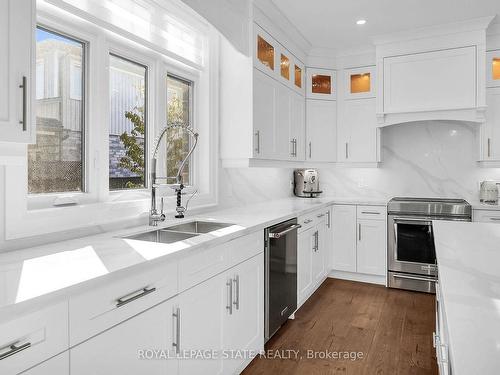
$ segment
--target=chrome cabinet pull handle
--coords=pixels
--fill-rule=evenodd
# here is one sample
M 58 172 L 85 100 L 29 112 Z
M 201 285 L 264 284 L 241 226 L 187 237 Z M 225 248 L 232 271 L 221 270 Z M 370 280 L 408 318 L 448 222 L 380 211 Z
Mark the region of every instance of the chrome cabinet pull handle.
M 172 344 L 172 345 L 175 349 L 176 353 L 179 354 L 180 352 L 180 340 L 181 318 L 181 314 L 180 309 L 178 306 L 173 313 L 172 315 L 176 322 L 175 327 L 176 325 L 176 331 L 175 338 Z
M 255 133 L 255 135 L 257 139 L 256 146 L 255 150 L 257 154 L 260 154 L 260 132 L 258 129 Z
M 310 219 L 307 219 L 303 222 L 306 224 L 308 224 L 312 222 L 314 220 Z
M 312 143 L 310 140 L 309 145 L 309 158 L 312 158 Z
M 500 217 L 490 217 L 489 219 L 492 221 L 500 221 Z
M 327 227 L 330 228 L 331 228 L 330 215 L 330 211 L 328 211 L 326 212 L 327 218 Z
M 290 156 L 294 157 L 295 156 L 294 153 L 294 141 L 292 138 L 290 141 L 291 145 L 291 149 Z
M 360 213 L 364 214 L 368 214 L 379 215 L 380 213 L 381 212 L 367 211 L 363 211 Z
M 297 157 L 297 140 L 295 137 L 293 140 L 294 146 L 293 144 L 294 153 L 294 157 Z
M 345 156 L 347 160 L 348 158 L 348 144 L 346 141 L 345 146 Z
M 226 283 L 226 284 L 228 291 L 228 301 L 226 307 L 226 308 L 231 316 L 233 312 L 232 294 L 233 296 L 233 285 L 232 280 L 228 280 Z
M 22 120 L 18 122 L 22 125 L 22 130 L 25 131 L 27 130 L 27 77 L 23 75 L 22 80 L 22 84 L 18 87 L 22 89 Z
M 0 360 L 2 360 L 18 353 L 32 346 L 30 342 L 26 342 L 25 344 L 19 345 L 19 341 L 12 344 L 5 348 L 5 349 L 9 349 L 7 351 L 1 354 L 0 355 Z
M 127 304 L 133 301 L 143 297 L 156 291 L 156 287 L 150 288 L 145 287 L 145 288 L 140 289 L 120 298 L 116 299 L 116 306 L 117 308 Z
M 321 218 L 325 216 L 325 213 L 321 214 L 319 214 L 318 213 L 317 218 Z
M 358 223 L 358 240 L 361 241 L 361 225 L 362 224 Z
M 487 141 L 487 156 L 490 157 L 491 155 L 491 138 L 488 138 Z
M 233 280 L 234 284 L 235 282 L 235 287 L 236 295 L 235 300 L 233 303 L 237 311 L 238 309 L 239 311 L 239 289 L 240 291 L 239 284 L 239 274 L 238 276 L 237 274 Z

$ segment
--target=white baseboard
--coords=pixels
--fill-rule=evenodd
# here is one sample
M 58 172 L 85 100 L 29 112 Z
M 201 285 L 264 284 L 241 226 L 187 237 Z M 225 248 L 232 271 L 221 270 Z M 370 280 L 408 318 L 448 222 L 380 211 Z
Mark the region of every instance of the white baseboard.
M 376 284 L 387 286 L 386 280 L 386 276 L 371 275 L 359 273 L 342 271 L 332 270 L 328 273 L 328 277 L 346 280 L 361 282 Z

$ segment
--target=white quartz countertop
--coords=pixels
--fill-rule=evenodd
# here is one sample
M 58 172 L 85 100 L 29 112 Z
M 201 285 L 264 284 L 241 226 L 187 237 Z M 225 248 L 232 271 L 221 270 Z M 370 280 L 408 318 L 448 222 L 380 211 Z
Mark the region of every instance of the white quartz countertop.
M 500 225 L 488 223 L 473 223 L 434 221 L 433 226 L 439 274 L 439 278 L 449 335 L 449 349 L 452 360 L 454 375 L 487 374 L 500 374 Z
M 189 216 L 182 221 L 175 219 L 169 219 L 156 228 L 145 225 L 31 248 L 23 250 L 8 252 L 0 255 L 0 321 L 20 311 L 34 309 L 41 303 L 72 295 L 106 281 L 146 267 L 153 262 L 162 262 L 201 249 L 220 244 L 308 212 L 335 204 L 386 205 L 385 201 L 372 199 L 330 198 L 302 199 L 298 198 L 289 198 L 205 213 L 201 215 Z M 209 220 L 233 224 L 226 228 L 170 244 L 163 244 L 121 238 L 138 233 L 193 220 Z

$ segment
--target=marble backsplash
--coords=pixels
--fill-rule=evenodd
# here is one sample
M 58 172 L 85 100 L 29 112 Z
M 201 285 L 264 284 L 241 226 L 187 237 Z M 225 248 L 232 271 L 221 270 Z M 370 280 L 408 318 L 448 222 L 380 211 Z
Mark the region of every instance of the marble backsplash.
M 463 198 L 472 202 L 478 199 L 479 182 L 486 179 L 500 180 L 500 168 L 486 168 L 478 166 L 477 161 L 478 148 L 476 140 L 477 125 L 450 121 L 430 121 L 416 123 L 396 125 L 382 129 L 382 162 L 378 168 L 357 168 L 335 167 L 320 168 L 320 177 L 321 187 L 325 194 L 349 198 L 355 197 L 388 199 L 394 196 L 436 197 Z M 292 196 L 290 183 L 293 169 L 263 168 L 221 169 L 220 199 L 223 206 L 246 204 Z

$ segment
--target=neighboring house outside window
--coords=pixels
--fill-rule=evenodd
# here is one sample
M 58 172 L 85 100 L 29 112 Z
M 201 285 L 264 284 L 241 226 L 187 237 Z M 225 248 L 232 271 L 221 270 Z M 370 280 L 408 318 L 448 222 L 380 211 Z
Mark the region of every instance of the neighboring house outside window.
M 28 146 L 28 193 L 33 194 L 44 193 L 85 191 L 83 146 L 84 142 L 84 89 L 82 67 L 85 61 L 85 43 L 69 37 L 38 27 L 36 31 L 37 84 L 36 93 L 36 127 L 37 131 L 36 144 Z

